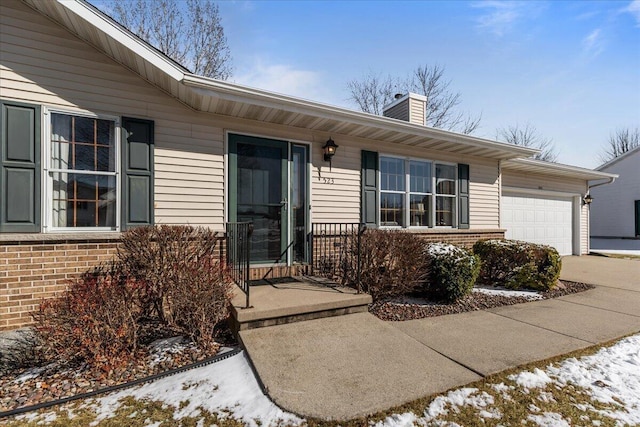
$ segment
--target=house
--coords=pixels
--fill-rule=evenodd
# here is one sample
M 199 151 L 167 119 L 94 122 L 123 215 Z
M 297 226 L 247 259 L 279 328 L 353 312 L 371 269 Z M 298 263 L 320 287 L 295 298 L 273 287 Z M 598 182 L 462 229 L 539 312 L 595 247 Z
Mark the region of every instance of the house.
M 591 236 L 595 238 L 633 238 L 640 237 L 640 147 L 637 147 L 596 168 L 600 171 L 619 175 L 615 182 L 604 187 L 595 185 L 590 191 L 594 201 L 591 206 Z
M 410 93 L 388 105 L 382 117 L 194 75 L 82 0 L 4 0 L 0 5 L 0 98 L 1 102 L 0 247 L 0 330 L 26 324 L 39 301 L 64 289 L 66 279 L 115 255 L 120 231 L 144 224 L 187 224 L 205 226 L 224 233 L 226 223 L 251 220 L 254 224 L 252 260 L 258 274 L 287 274 L 310 261 L 306 236 L 314 223 L 359 223 L 414 232 L 431 241 L 445 240 L 469 246 L 478 239 L 508 237 L 552 244 L 564 255 L 588 253 L 589 211 L 582 201 L 590 180 L 611 178 L 609 173 L 527 159 L 537 150 L 426 127 L 424 121 L 424 98 Z M 339 147 L 332 158 L 324 154 L 331 141 Z

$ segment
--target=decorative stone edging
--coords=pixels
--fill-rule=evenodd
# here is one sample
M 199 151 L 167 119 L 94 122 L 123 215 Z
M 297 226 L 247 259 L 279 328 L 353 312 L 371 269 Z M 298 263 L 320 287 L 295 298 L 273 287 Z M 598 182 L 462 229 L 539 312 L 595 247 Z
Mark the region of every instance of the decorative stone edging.
M 84 393 L 55 400 L 44 402 L 34 405 L 16 408 L 8 411 L 0 412 L 0 419 L 42 409 L 67 403 L 72 401 L 86 399 L 100 394 L 104 394 L 132 387 L 138 385 L 155 381 L 159 379 L 221 361 L 238 354 L 242 351 L 242 348 L 237 347 L 227 351 L 216 355 L 198 362 L 194 363 L 139 379 L 129 382 L 115 385 Z

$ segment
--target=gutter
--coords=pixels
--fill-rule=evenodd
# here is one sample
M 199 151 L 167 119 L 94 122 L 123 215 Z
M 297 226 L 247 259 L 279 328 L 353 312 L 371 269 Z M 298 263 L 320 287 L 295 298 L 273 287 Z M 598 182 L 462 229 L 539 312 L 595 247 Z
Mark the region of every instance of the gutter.
M 608 181 L 595 184 L 591 185 L 588 186 L 588 193 L 589 193 L 591 189 L 599 186 L 606 185 L 614 183 L 617 178 L 620 176 L 618 175 L 616 175 L 609 178 L 608 177 Z

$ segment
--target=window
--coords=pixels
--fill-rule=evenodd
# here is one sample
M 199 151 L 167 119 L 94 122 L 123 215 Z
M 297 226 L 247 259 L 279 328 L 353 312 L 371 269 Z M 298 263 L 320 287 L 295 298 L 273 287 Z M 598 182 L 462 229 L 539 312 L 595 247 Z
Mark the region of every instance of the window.
M 405 226 L 405 183 L 406 179 L 404 165 L 405 167 L 405 161 L 401 159 L 382 157 L 380 159 L 381 182 L 380 186 L 381 190 L 380 201 L 381 212 L 380 219 L 382 226 Z
M 51 112 L 50 117 L 50 145 L 49 192 L 51 228 L 73 228 L 96 227 L 116 229 L 117 198 L 116 124 L 114 120 L 57 113 Z
M 432 167 L 431 163 L 423 161 L 409 161 L 409 179 L 410 183 L 409 202 L 410 210 L 409 214 L 410 220 L 409 226 L 420 226 L 425 227 L 431 225 L 430 216 L 432 209 L 431 185 L 432 181 L 431 172 Z
M 435 224 L 438 226 L 454 226 L 456 195 L 456 167 L 451 165 L 436 164 L 436 220 Z
M 380 226 L 415 227 L 447 226 L 452 227 L 456 225 L 456 183 L 457 171 L 456 166 L 436 163 L 420 160 L 386 157 L 380 156 Z

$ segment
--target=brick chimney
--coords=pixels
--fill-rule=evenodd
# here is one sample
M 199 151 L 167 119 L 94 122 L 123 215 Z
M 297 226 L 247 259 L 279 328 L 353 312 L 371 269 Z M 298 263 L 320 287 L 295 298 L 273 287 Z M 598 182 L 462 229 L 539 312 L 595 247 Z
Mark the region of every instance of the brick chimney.
M 409 122 L 415 124 L 425 126 L 426 108 L 426 103 L 427 99 L 425 96 L 413 93 L 409 93 L 405 95 L 399 94 L 395 95 L 395 100 L 383 108 L 383 116 Z

